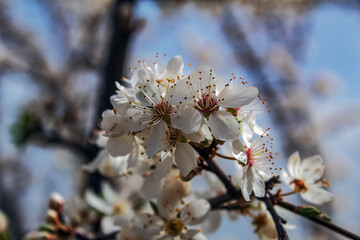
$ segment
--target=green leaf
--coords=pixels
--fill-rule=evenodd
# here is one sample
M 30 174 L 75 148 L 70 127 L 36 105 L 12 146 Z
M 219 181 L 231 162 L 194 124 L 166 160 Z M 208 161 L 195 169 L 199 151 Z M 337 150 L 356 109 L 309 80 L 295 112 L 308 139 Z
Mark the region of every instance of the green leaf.
M 30 111 L 25 109 L 20 114 L 15 122 L 11 125 L 9 130 L 12 140 L 15 145 L 20 146 L 24 145 L 30 138 L 32 133 L 35 131 L 36 127 L 36 118 Z
M 41 232 L 42 231 L 50 233 L 55 233 L 55 227 L 53 225 L 47 224 L 43 224 L 39 226 L 37 230 L 37 231 Z

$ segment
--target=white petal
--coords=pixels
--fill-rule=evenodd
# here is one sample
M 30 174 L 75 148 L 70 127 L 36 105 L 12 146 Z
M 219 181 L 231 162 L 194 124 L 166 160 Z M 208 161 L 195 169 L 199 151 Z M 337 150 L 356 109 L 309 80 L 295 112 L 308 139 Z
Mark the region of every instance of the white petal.
M 140 146 L 136 141 L 134 138 L 133 144 L 131 148 L 131 151 L 128 157 L 128 166 L 126 167 L 130 168 L 135 167 L 138 162 L 139 157 L 140 153 Z
M 118 195 L 113 189 L 108 182 L 102 182 L 101 187 L 102 185 L 102 192 L 105 200 L 110 203 L 114 203 L 117 200 L 118 196 Z
M 106 110 L 102 113 L 102 117 L 101 128 L 107 132 L 111 133 L 109 134 L 114 134 L 121 135 L 125 133 L 124 126 L 124 117 L 117 115 L 111 110 Z
M 156 179 L 154 176 L 154 174 L 151 174 L 145 178 L 142 186 L 139 193 L 142 198 L 147 199 L 151 199 L 156 196 L 161 186 L 161 179 Z
M 185 138 L 193 142 L 201 142 L 205 140 L 205 138 L 201 132 L 199 131 L 194 133 L 188 134 L 183 134 Z
M 173 158 L 171 154 L 167 154 L 161 161 L 156 164 L 156 168 L 155 170 L 154 177 L 158 179 L 161 179 L 167 175 L 170 171 L 172 167 L 173 163 Z
M 179 55 L 174 57 L 169 60 L 166 66 L 161 72 L 158 77 L 158 79 L 174 78 L 176 76 L 181 74 L 184 64 L 181 56 Z
M 221 223 L 222 218 L 221 211 L 211 211 L 205 221 L 202 223 L 201 228 L 202 229 L 204 233 L 212 233 L 216 231 L 219 227 Z
M 121 115 L 125 114 L 126 110 L 131 106 L 128 99 L 122 95 L 114 95 L 110 97 L 110 100 L 114 108 L 117 112 L 117 114 Z
M 174 87 L 174 91 L 173 91 L 170 103 L 173 105 L 176 105 L 180 103 L 180 102 L 185 103 L 193 100 L 193 97 L 189 89 L 189 84 L 188 80 L 184 79 L 180 79 L 182 80 L 177 81 L 175 86 Z
M 219 102 L 220 107 L 221 106 L 235 108 L 244 106 L 249 104 L 258 97 L 258 90 L 256 87 L 248 86 L 240 86 L 240 87 L 233 89 L 224 89 L 224 94 L 222 97 L 224 100 Z M 223 94 L 221 93 L 220 93 L 220 97 Z
M 295 152 L 289 157 L 287 167 L 291 176 L 293 176 L 295 178 L 300 179 L 301 177 L 301 160 L 299 154 L 299 152 Z
M 166 219 L 170 219 L 175 218 L 178 212 L 177 210 L 178 210 L 181 204 L 181 196 L 177 193 L 166 188 L 163 188 L 159 193 L 157 197 L 157 204 L 160 215 Z
M 245 147 L 242 142 L 238 139 L 235 139 L 232 143 L 232 153 L 235 158 L 239 161 L 245 164 L 247 164 L 248 160 L 248 158 L 245 152 Z
M 241 126 L 240 130 L 241 128 L 241 134 L 243 141 L 244 139 L 245 145 L 249 147 L 251 144 L 253 137 L 253 132 L 248 123 L 246 122 L 248 121 L 242 121 L 240 125 Z
M 106 216 L 102 218 L 101 223 L 101 228 L 104 234 L 109 234 L 113 232 L 121 230 L 121 227 L 117 225 L 115 225 L 114 220 L 115 219 L 111 216 Z
M 201 132 L 207 140 L 212 141 L 212 134 L 210 130 L 206 124 L 204 120 L 203 121 L 202 125 L 200 129 Z
M 265 132 L 260 126 L 256 124 L 256 115 L 255 111 L 252 110 L 247 116 L 247 120 L 250 127 L 253 132 L 259 135 L 261 135 L 265 133 Z
M 264 197 L 265 195 L 265 183 L 262 175 L 255 169 L 253 169 L 253 177 L 254 175 L 253 182 L 253 191 L 255 196 L 258 197 Z
M 98 169 L 104 159 L 108 153 L 106 149 L 102 149 L 104 150 L 99 151 L 93 161 L 87 164 L 82 166 L 82 169 L 89 172 L 93 172 Z
M 127 173 L 127 170 L 128 156 L 129 155 L 125 156 L 114 157 L 108 153 L 104 159 L 101 163 L 98 169 L 101 174 L 108 177 L 117 177 Z
M 188 204 L 181 210 L 180 215 L 180 219 L 184 224 L 189 225 L 195 225 L 199 224 L 203 222 L 207 216 L 210 210 L 210 205 L 208 201 L 204 199 L 200 199 L 193 201 Z
M 110 204 L 106 202 L 102 199 L 98 197 L 95 193 L 89 190 L 88 189 L 85 193 L 85 198 L 89 205 L 99 211 L 107 215 L 113 214 L 112 213 L 112 208 Z
M 302 180 L 303 178 L 306 182 L 313 183 L 322 177 L 322 176 L 324 172 L 325 165 L 324 167 L 323 159 L 318 155 L 307 158 L 305 159 L 304 159 L 301 164 L 301 172 Z
M 230 112 L 220 111 L 216 111 L 211 114 L 209 118 L 208 125 L 211 129 L 211 131 L 215 138 L 225 141 L 232 141 L 236 139 L 238 137 L 239 133 L 239 124 Z
M 181 142 L 176 145 L 175 153 L 175 161 L 182 174 L 182 175 L 187 176 L 190 172 L 192 170 L 197 166 L 197 162 L 196 158 L 197 158 L 196 154 L 193 148 L 187 143 L 181 143 Z
M 189 229 L 191 230 L 187 230 L 186 233 L 182 234 L 181 237 L 182 240 L 205 240 L 207 239 L 203 233 L 198 231 L 199 230 Z
M 102 148 L 104 148 L 105 147 L 108 140 L 108 137 L 103 135 L 106 133 L 103 131 L 101 131 L 101 132 L 97 134 L 96 139 L 96 145 Z
M 242 178 L 240 184 L 240 186 L 242 193 L 243 196 L 246 201 L 250 201 L 250 197 L 249 196 L 251 195 L 253 187 L 253 173 L 250 167 L 247 167 L 243 168 L 243 173 Z
M 144 238 L 135 232 L 131 227 L 127 226 L 128 227 L 122 227 L 121 232 L 116 236 L 116 240 L 144 240 Z
M 307 201 L 316 205 L 320 205 L 327 202 L 334 201 L 335 199 L 334 195 L 326 190 L 314 184 L 312 185 L 307 185 L 307 190 L 306 192 L 302 192 L 300 193 L 302 198 Z
M 144 111 L 144 110 L 140 108 L 130 108 L 126 111 L 125 116 L 122 120 L 122 125 L 125 130 L 137 132 L 142 130 L 148 127 L 148 123 L 151 121 L 152 115 L 147 113 L 142 112 Z
M 172 126 L 178 129 L 187 134 L 193 133 L 197 132 L 200 128 L 202 121 L 202 116 L 199 111 L 188 105 L 183 104 L 177 109 L 176 110 L 176 114 L 171 114 L 171 120 Z
M 290 186 L 291 181 L 295 180 L 293 179 L 295 178 L 291 178 L 285 170 L 282 170 L 281 173 L 281 179 L 285 184 Z
M 191 73 L 190 80 L 191 84 L 192 82 L 192 88 L 194 89 L 195 93 L 199 90 L 199 94 L 200 93 L 206 89 L 206 86 L 211 85 L 212 81 L 212 77 L 215 77 L 215 75 L 211 68 L 208 66 L 202 65 L 198 67 Z
M 150 214 L 140 214 L 142 215 L 137 215 L 133 218 L 132 222 L 134 231 L 147 239 L 154 239 L 154 237 L 158 236 L 158 234 L 161 230 L 164 223 L 162 219 L 154 215 Z
M 135 141 L 133 136 L 131 135 L 125 134 L 125 135 L 118 137 L 110 137 L 107 143 L 106 147 L 110 154 L 115 157 L 120 156 L 124 156 L 130 153 L 131 150 L 134 142 Z
M 152 83 L 154 80 L 154 76 L 151 70 L 150 69 L 142 68 L 140 69 L 138 69 L 133 72 L 133 76 L 131 78 L 131 83 L 134 88 L 139 85 L 143 85 L 147 83 L 147 80 L 150 80 Z
M 168 142 L 169 138 L 169 131 L 167 125 L 164 121 L 161 121 L 161 122 L 155 125 L 151 126 L 147 145 L 146 152 L 149 157 L 151 157 L 158 152 L 163 149 L 164 149 Z

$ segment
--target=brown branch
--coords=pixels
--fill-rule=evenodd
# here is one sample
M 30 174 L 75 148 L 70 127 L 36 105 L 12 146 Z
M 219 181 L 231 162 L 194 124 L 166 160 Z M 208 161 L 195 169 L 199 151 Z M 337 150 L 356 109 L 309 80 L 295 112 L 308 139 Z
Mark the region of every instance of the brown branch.
M 284 223 L 285 225 L 286 221 L 280 217 L 277 213 L 274 208 L 274 204 L 272 200 L 271 195 L 268 193 L 267 193 L 264 198 L 259 198 L 259 200 L 262 200 L 265 204 L 267 208 L 267 209 L 271 215 L 275 224 L 276 229 L 278 234 L 278 239 L 281 240 L 286 240 L 290 239 L 283 225 Z
M 311 217 L 303 215 L 300 210 L 301 208 L 290 203 L 286 202 L 279 200 L 281 201 L 277 201 L 277 205 L 278 205 L 294 213 L 302 216 L 318 224 L 323 226 L 332 231 L 342 235 L 351 239 L 355 239 L 360 240 L 360 236 L 357 235 L 343 228 L 323 219 L 319 217 Z
M 81 240 L 114 240 L 116 239 L 116 235 L 120 232 L 118 231 L 111 233 L 100 237 L 90 238 L 80 233 L 76 233 L 75 235 L 76 239 Z
M 193 146 L 195 150 L 199 153 L 200 157 L 200 161 L 205 162 L 207 165 L 207 169 L 217 175 L 218 177 L 223 183 L 226 188 L 228 193 L 236 193 L 237 189 L 233 184 L 230 177 L 226 175 L 224 171 L 219 167 L 213 159 L 217 150 L 217 145 L 216 141 L 212 141 L 214 142 L 207 148 L 200 148 L 196 146 Z

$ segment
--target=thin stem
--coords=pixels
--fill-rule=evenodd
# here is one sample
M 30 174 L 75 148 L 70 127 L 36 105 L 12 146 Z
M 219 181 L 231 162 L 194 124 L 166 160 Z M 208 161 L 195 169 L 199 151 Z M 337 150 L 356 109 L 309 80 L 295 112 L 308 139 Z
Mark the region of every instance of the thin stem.
M 345 229 L 330 222 L 325 220 L 318 217 L 313 217 L 305 216 L 300 212 L 300 208 L 290 203 L 282 201 L 277 201 L 277 205 L 278 205 L 292 212 L 302 216 L 310 220 L 327 228 L 330 230 L 349 238 L 352 239 L 360 240 L 360 236 L 357 235 Z
M 287 196 L 298 193 L 299 192 L 293 191 L 286 193 L 280 195 L 283 197 Z
M 217 152 L 215 152 L 215 155 L 222 158 L 229 160 L 232 160 L 237 161 L 237 159 L 236 158 L 223 155 Z

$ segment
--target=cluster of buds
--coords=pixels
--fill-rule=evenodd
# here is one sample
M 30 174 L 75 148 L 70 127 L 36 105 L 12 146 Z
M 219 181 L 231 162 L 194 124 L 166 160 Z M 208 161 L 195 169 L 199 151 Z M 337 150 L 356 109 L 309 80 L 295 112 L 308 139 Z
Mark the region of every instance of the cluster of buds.
M 45 219 L 45 223 L 40 226 L 36 232 L 32 232 L 28 234 L 25 238 L 27 240 L 61 240 L 72 239 L 75 233 L 75 228 L 71 224 L 67 225 L 64 219 L 64 207 L 65 201 L 61 195 L 57 193 L 53 193 L 50 197 L 48 203 L 48 208 Z

